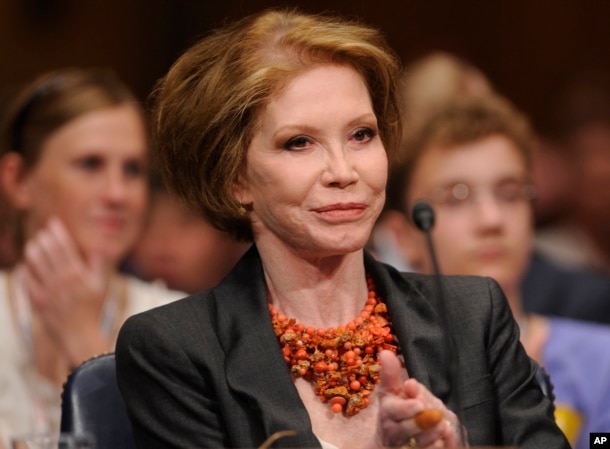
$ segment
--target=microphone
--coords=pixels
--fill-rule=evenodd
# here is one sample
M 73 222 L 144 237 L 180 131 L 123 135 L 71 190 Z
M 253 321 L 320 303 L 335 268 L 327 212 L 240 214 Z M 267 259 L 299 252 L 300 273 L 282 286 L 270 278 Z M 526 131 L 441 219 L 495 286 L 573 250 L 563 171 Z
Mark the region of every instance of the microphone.
M 425 234 L 429 252 L 432 262 L 434 273 L 437 277 L 437 286 L 439 297 L 442 300 L 442 292 L 440 282 L 440 272 L 435 251 L 431 232 L 435 222 L 435 217 L 433 208 L 427 201 L 419 201 L 414 206 L 412 210 L 412 219 L 417 228 Z
M 445 299 L 442 288 L 442 280 L 431 232 L 435 222 L 435 215 L 432 207 L 427 201 L 418 201 L 412 208 L 411 218 L 416 227 L 425 234 L 428 246 L 428 250 L 432 263 L 435 281 L 435 293 L 439 303 L 439 310 L 443 325 L 447 333 L 445 340 L 446 348 L 449 358 L 449 364 L 450 396 L 453 396 L 456 409 L 455 412 L 459 421 L 459 429 L 457 429 L 462 447 L 465 443 L 465 433 L 461 418 L 461 407 L 462 403 L 459 390 L 459 376 L 456 344 L 449 331 L 449 322 L 447 314 Z M 452 387 L 452 381 L 456 383 L 456 388 Z

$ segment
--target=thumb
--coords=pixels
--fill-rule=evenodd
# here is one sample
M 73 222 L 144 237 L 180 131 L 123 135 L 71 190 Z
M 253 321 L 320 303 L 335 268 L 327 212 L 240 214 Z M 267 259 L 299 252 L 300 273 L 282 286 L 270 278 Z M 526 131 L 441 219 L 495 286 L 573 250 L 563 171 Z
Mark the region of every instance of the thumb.
M 378 390 L 380 394 L 392 393 L 394 394 L 401 395 L 403 390 L 404 379 L 404 373 L 402 365 L 400 361 L 394 352 L 389 350 L 384 350 L 380 352 L 379 359 L 381 364 L 381 368 L 380 382 L 378 386 Z

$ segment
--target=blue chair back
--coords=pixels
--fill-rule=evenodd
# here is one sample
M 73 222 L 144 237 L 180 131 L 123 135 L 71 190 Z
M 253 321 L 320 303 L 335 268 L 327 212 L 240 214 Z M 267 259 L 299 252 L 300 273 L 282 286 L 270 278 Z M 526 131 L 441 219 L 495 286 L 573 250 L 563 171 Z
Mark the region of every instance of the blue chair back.
M 95 449 L 135 449 L 135 444 L 133 440 L 131 424 L 127 415 L 126 407 L 118 387 L 116 377 L 115 356 L 113 352 L 88 359 L 69 375 L 62 392 L 61 431 L 66 432 L 90 435 L 95 439 Z

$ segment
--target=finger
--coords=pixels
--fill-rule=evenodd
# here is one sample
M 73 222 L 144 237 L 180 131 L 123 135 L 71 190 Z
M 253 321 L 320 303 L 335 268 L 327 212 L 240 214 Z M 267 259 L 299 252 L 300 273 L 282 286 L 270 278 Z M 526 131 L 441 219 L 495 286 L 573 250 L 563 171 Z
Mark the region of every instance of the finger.
M 403 368 L 400 361 L 394 352 L 387 350 L 383 350 L 379 355 L 379 359 L 382 369 L 381 368 L 380 382 L 377 388 L 380 395 L 383 395 L 387 393 L 402 395 L 403 389 L 404 375 Z
M 463 435 L 462 427 L 456 417 L 452 412 L 450 415 L 454 415 L 451 419 L 444 419 L 443 421 L 444 427 L 442 435 L 442 439 L 446 442 L 448 447 L 462 447 L 466 440 L 466 435 Z M 462 440 L 462 437 L 464 437 L 464 442 Z
M 428 432 L 422 433 L 418 438 L 421 447 L 463 447 L 464 444 L 461 440 L 461 436 L 453 424 L 446 419 L 443 419 L 435 428 Z
M 48 307 L 43 290 L 42 286 L 36 276 L 32 272 L 29 266 L 25 265 L 23 268 L 22 274 L 24 283 L 27 287 L 28 297 L 33 308 L 37 310 L 42 310 Z
M 40 282 L 44 282 L 51 277 L 53 271 L 46 259 L 45 255 L 43 254 L 43 250 L 39 242 L 38 236 L 37 236 L 27 241 L 24 252 L 24 264 L 30 272 L 30 275 Z
M 415 437 L 417 442 L 420 447 L 427 447 L 433 445 L 436 441 L 441 440 L 441 442 L 446 428 L 446 422 L 442 420 L 437 422 L 434 426 L 424 431 L 419 432 Z
M 414 419 L 416 415 L 424 410 L 424 405 L 420 400 L 416 399 L 404 398 L 406 397 L 390 394 L 388 394 L 380 399 L 380 409 L 379 413 L 382 420 L 387 419 L 394 421 L 402 421 L 409 420 L 408 426 L 410 430 L 419 431 L 420 429 L 415 423 Z
M 61 220 L 56 217 L 54 217 L 49 220 L 48 230 L 53 236 L 56 243 L 57 241 L 57 249 L 60 253 L 60 256 L 63 260 L 65 265 L 69 265 L 73 267 L 78 271 L 82 271 L 84 264 L 84 262 L 72 237 Z
M 422 384 L 415 379 L 408 379 L 404 385 L 404 390 L 407 397 L 420 399 L 424 405 L 426 409 L 438 409 L 442 411 L 446 409 L 442 401 L 429 391 L 426 386 Z
M 405 392 L 408 397 L 414 398 L 422 396 L 424 389 L 424 388 L 417 380 L 413 379 L 409 379 L 409 382 L 405 382 L 404 388 Z
M 428 444 L 420 443 L 417 442 L 416 438 L 415 443 L 419 449 L 435 449 L 448 447 L 453 448 L 455 446 L 448 445 L 446 443 L 442 438 L 437 438 Z
M 63 270 L 66 266 L 66 261 L 61 251 L 59 244 L 54 236 L 47 227 L 39 232 L 35 239 L 35 241 L 40 250 L 41 257 L 41 263 L 45 263 L 46 271 L 49 276 L 56 276 L 58 270 Z
M 384 447 L 398 447 L 402 446 L 411 440 L 418 432 L 414 424 L 413 420 L 404 420 L 400 421 L 388 420 L 380 422 L 380 430 L 381 440 Z

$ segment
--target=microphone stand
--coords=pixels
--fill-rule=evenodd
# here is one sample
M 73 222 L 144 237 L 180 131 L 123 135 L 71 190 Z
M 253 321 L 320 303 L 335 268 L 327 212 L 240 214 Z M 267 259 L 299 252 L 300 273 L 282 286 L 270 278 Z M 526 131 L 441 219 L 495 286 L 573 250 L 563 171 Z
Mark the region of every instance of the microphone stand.
M 436 253 L 431 232 L 434 225 L 435 219 L 434 210 L 428 202 L 422 201 L 418 201 L 414 206 L 412 210 L 412 220 L 419 230 L 425 234 L 429 253 L 432 263 L 434 274 L 434 292 L 439 302 L 439 310 L 446 334 L 445 343 L 449 358 L 449 376 L 450 390 L 449 395 L 455 399 L 456 408 L 455 412 L 458 418 L 458 432 L 461 446 L 464 446 L 466 439 L 464 428 L 461 419 L 461 408 L 462 402 L 458 382 L 459 378 L 458 361 L 455 341 L 449 331 L 449 323 L 444 294 L 442 288 L 442 281 Z

